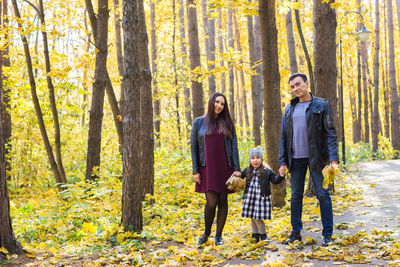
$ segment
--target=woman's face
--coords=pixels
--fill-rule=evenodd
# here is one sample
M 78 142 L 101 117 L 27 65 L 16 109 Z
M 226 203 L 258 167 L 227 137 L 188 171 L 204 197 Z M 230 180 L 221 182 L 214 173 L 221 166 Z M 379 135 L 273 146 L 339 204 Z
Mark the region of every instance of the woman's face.
M 225 104 L 225 100 L 223 96 L 218 96 L 217 98 L 216 96 L 215 104 L 214 109 L 215 107 L 215 114 L 218 115 L 223 111 Z
M 256 169 L 261 166 L 262 162 L 262 159 L 257 155 L 253 155 L 250 160 L 250 163 L 253 167 L 254 168 Z

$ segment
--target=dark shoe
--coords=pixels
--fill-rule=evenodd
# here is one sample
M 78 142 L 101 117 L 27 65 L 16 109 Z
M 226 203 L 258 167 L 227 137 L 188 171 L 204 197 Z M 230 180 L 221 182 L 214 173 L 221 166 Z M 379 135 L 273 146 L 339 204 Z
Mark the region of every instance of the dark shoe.
M 292 231 L 291 235 L 282 243 L 287 245 L 291 243 L 292 243 L 297 240 L 301 241 L 302 239 L 302 238 L 300 233 L 293 233 Z
M 224 242 L 221 236 L 216 236 L 215 239 L 215 245 L 218 246 L 224 244 Z
M 265 234 L 260 234 L 260 241 L 266 241 L 267 243 L 268 239 L 266 234 Z
M 323 239 L 322 246 L 326 247 L 327 246 L 332 243 L 332 237 L 330 236 L 324 236 Z
M 256 233 L 252 233 L 252 237 L 255 242 L 258 243 L 260 240 L 260 234 Z
M 207 242 L 207 241 L 209 237 L 209 235 L 204 234 L 199 238 L 197 246 L 199 247 Z

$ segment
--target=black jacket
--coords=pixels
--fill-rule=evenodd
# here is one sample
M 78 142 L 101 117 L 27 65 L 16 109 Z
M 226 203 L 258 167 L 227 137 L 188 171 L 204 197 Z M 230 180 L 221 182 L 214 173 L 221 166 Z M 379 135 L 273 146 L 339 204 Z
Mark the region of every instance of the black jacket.
M 320 171 L 331 161 L 340 161 L 337 153 L 336 132 L 333 121 L 332 111 L 327 100 L 313 96 L 310 104 L 306 111 L 306 120 L 308 136 L 309 150 L 309 167 L 311 171 Z M 280 145 L 279 161 L 281 166 L 286 164 L 290 169 L 293 153 L 292 149 L 293 139 L 293 123 L 292 119 L 295 106 L 300 100 L 296 96 L 286 108 L 282 119 Z
M 265 197 L 266 196 L 270 196 L 271 194 L 270 183 L 277 184 L 281 183 L 283 181 L 284 177 L 280 175 L 276 176 L 272 170 L 266 167 L 262 175 L 259 175 L 259 182 L 261 190 L 261 195 Z M 243 169 L 241 173 L 241 177 L 246 179 L 246 185 L 244 193 L 247 193 L 249 185 L 252 179 L 252 173 L 249 180 L 249 175 L 248 174 L 246 178 L 247 169 L 250 167 L 246 167 L 248 168 Z
M 191 150 L 192 160 L 193 174 L 200 173 L 200 167 L 206 166 L 205 153 L 205 142 L 206 128 L 204 122 L 204 117 L 199 117 L 194 120 L 191 132 Z M 235 171 L 240 171 L 239 156 L 238 150 L 237 137 L 234 129 L 232 139 L 225 136 L 225 145 L 229 166 L 234 168 Z

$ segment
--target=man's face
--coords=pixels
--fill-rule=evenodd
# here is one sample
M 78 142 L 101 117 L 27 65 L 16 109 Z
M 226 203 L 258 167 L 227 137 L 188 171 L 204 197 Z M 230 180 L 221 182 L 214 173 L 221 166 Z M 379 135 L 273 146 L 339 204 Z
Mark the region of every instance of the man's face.
M 308 81 L 303 81 L 302 77 L 298 76 L 299 77 L 296 77 L 292 80 L 289 83 L 290 86 L 295 96 L 300 98 L 301 99 L 306 98 L 308 95 L 309 94 L 308 89 L 309 85 Z

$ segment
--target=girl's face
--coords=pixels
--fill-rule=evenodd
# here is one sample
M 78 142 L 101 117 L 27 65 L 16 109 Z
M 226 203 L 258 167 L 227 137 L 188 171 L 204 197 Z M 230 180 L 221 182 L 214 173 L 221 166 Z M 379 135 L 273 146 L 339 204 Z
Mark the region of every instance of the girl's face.
M 254 168 L 256 169 L 261 166 L 262 162 L 262 159 L 257 155 L 253 155 L 250 160 L 250 163 L 253 167 Z
M 225 105 L 225 101 L 223 96 L 218 96 L 217 98 L 216 96 L 214 108 L 215 108 L 215 114 L 218 115 L 223 111 Z

